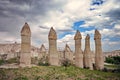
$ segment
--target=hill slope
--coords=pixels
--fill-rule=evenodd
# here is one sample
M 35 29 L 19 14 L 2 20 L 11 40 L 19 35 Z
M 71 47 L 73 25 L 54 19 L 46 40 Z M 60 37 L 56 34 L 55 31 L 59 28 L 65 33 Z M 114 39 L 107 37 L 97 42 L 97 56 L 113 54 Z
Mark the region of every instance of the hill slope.
M 40 66 L 36 67 L 28 68 L 10 69 L 0 69 L 0 80 L 120 80 L 120 74 L 116 73 L 112 73 L 99 71 L 94 70 L 92 71 L 87 69 L 83 69 L 71 66 L 69 67 L 63 67 L 47 66 Z

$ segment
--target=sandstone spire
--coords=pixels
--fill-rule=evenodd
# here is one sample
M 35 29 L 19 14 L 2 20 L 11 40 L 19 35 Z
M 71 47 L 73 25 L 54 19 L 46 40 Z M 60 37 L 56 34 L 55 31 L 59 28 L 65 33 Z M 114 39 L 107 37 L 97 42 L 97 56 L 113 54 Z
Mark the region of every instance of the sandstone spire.
M 73 59 L 73 53 L 68 44 L 67 43 L 64 50 L 65 58 L 71 61 L 72 63 Z
M 20 60 L 20 65 L 21 67 L 30 66 L 31 62 L 31 51 L 30 53 L 31 49 L 31 31 L 29 25 L 26 23 L 25 23 L 21 31 L 21 47 Z
M 54 27 L 51 27 L 48 37 L 50 40 L 57 40 L 57 35 L 54 29 L 52 28 Z
M 82 37 L 79 31 L 77 29 L 77 31 L 74 38 L 75 42 L 75 64 L 78 68 L 79 67 L 83 68 L 83 54 L 81 48 L 81 41 Z
M 25 23 L 21 31 L 21 36 L 31 36 L 31 31 L 29 25 L 26 23 Z
M 51 28 L 48 36 L 49 42 L 49 63 L 52 65 L 59 66 L 59 56 L 57 50 L 57 44 L 56 39 L 57 41 L 57 35 L 54 29 L 53 28 L 52 26 Z
M 66 44 L 65 47 L 64 51 L 68 51 L 69 52 L 70 51 L 71 53 L 71 50 L 68 44 Z
M 74 37 L 74 40 L 82 39 L 81 33 L 77 30 L 77 31 Z
M 90 48 L 90 37 L 88 33 L 85 39 L 85 44 L 84 57 L 84 67 L 87 68 L 91 69 L 92 70 L 93 69 L 92 62 L 92 55 L 91 57 L 92 54 Z
M 102 50 L 101 39 L 101 35 L 98 30 L 95 30 L 94 41 L 95 39 L 95 66 L 97 70 L 102 70 L 104 67 L 104 63 Z
M 46 49 L 43 43 L 40 48 L 40 51 L 43 51 L 41 52 L 46 51 Z
M 48 57 L 47 56 L 47 52 L 45 46 L 42 44 L 40 48 L 40 53 L 39 51 L 38 57 L 39 59 L 44 58 Z

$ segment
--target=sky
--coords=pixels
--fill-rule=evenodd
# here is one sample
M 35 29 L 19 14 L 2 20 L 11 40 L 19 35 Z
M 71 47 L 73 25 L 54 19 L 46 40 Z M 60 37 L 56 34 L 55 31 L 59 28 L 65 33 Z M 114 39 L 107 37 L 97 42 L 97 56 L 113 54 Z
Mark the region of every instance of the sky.
M 120 1 L 118 0 L 0 0 L 0 43 L 12 43 L 16 41 L 16 42 L 20 43 L 21 39 L 20 32 L 25 22 L 27 22 L 29 25 L 31 29 L 32 34 L 31 38 L 32 42 L 31 41 L 32 45 L 39 47 L 43 44 L 48 48 L 48 34 L 51 27 L 52 27 L 56 30 L 58 38 L 57 40 L 58 50 L 63 50 L 65 46 L 66 42 L 69 45 L 72 50 L 74 50 L 74 36 L 76 32 L 76 30 L 80 30 L 82 37 L 82 50 L 84 50 L 85 41 L 85 37 L 88 33 L 90 36 L 90 40 L 91 50 L 94 51 L 95 49 L 94 37 L 94 33 L 95 29 L 99 30 L 102 36 L 102 47 L 103 51 L 108 51 L 119 50 L 120 48 Z

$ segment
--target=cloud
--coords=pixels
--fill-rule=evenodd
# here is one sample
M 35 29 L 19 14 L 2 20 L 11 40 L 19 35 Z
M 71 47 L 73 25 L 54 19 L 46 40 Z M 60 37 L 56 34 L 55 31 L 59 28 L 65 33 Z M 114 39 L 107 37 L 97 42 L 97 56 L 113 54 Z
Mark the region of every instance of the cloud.
M 100 29 L 112 26 L 114 24 L 119 22 L 117 21 L 120 21 L 119 17 L 120 19 L 120 14 L 119 16 L 120 12 L 119 13 L 120 9 L 120 2 L 117 0 L 105 0 L 104 3 L 103 3 L 100 5 L 94 5 L 90 7 L 95 9 L 90 11 L 92 12 L 90 13 L 94 13 L 88 17 L 85 21 L 87 22 L 85 22 L 86 24 L 82 26 L 86 27 L 93 26 L 96 28 Z
M 110 52 L 108 51 L 119 50 L 120 49 L 119 44 L 120 46 L 120 41 L 112 41 L 108 38 L 107 38 L 105 39 L 104 39 L 102 43 L 103 49 L 105 49 L 105 51 Z
M 5 43 L 3 42 L 7 43 L 11 43 L 12 41 L 12 44 L 15 40 L 16 41 L 20 42 L 20 39 L 16 37 L 15 37 L 7 32 L 0 32 L 0 37 L 1 35 L 0 39 L 0 43 Z
M 62 46 L 63 45 L 65 44 L 61 43 L 65 40 L 70 41 L 68 42 L 71 46 L 72 49 L 74 44 L 73 36 L 75 33 L 75 32 L 72 27 L 73 27 L 75 22 L 82 21 L 86 22 L 82 25 L 79 26 L 82 27 L 86 28 L 90 27 L 93 27 L 99 29 L 102 34 L 104 39 L 108 38 L 118 38 L 116 37 L 120 36 L 119 27 L 120 17 L 119 13 L 120 15 L 119 9 L 120 11 L 120 4 L 119 0 L 2 0 L 0 2 L 0 32 L 2 33 L 0 37 L 0 42 L 2 42 L 6 41 L 6 39 L 2 37 L 4 36 L 7 38 L 11 37 L 10 41 L 16 41 L 20 42 L 20 31 L 25 22 L 29 22 L 28 23 L 30 26 L 32 33 L 32 44 L 36 46 L 38 46 L 43 43 L 46 45 L 44 46 L 48 46 L 48 35 L 50 27 L 54 27 L 54 28 L 56 31 L 58 36 L 64 34 L 60 40 L 58 37 L 58 45 Z M 91 36 L 91 42 L 92 46 L 94 45 L 94 41 L 93 38 L 94 34 L 94 30 L 93 29 L 91 30 L 82 32 L 83 38 L 82 42 L 84 45 L 84 39 L 87 33 L 89 33 Z M 99 5 L 92 5 L 93 2 L 92 1 L 100 3 Z M 73 33 L 71 34 L 65 34 L 68 32 Z M 93 10 L 89 10 L 92 8 L 94 8 Z

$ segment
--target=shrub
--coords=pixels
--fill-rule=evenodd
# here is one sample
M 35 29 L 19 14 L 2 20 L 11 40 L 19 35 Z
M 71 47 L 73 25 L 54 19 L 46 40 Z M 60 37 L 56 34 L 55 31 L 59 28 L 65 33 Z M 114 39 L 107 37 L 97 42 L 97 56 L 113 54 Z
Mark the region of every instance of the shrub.
M 0 80 L 7 80 L 7 77 L 4 69 L 0 69 Z
M 16 57 L 17 58 L 12 58 L 5 61 L 5 62 L 9 64 L 14 63 L 19 63 L 19 59 Z
M 32 64 L 36 64 L 37 66 L 38 62 L 38 58 L 37 57 L 33 57 L 32 59 L 31 57 L 31 62 Z
M 107 68 L 104 68 L 103 70 L 104 72 L 108 72 Z
M 120 64 L 120 56 L 115 56 L 113 57 L 107 57 L 105 61 L 105 62 L 115 64 Z
M 50 65 L 48 61 L 48 58 L 46 57 L 41 58 L 38 62 L 38 65 L 41 66 L 49 66 Z
M 63 66 L 67 67 L 72 65 L 72 62 L 70 60 L 66 59 L 65 59 L 61 61 L 62 66 Z
M 2 65 L 5 61 L 4 60 L 0 60 L 0 65 Z
M 112 63 L 114 63 L 114 59 L 109 57 L 107 58 L 106 58 L 105 62 L 110 63 L 114 64 Z
M 41 61 L 37 64 L 40 66 L 49 66 L 49 63 L 47 62 L 41 62 Z

